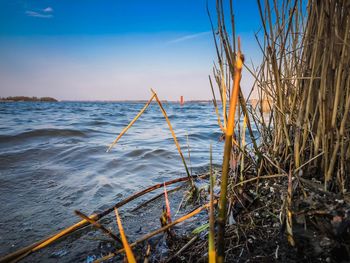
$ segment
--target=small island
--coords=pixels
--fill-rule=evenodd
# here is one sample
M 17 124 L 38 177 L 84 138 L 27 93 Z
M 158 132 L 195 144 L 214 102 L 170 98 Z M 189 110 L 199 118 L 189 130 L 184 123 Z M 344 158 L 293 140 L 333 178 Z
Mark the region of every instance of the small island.
M 0 102 L 57 102 L 59 101 L 54 98 L 50 97 L 40 97 L 42 98 L 36 97 L 18 96 L 9 96 L 11 97 L 1 98 L 0 96 Z

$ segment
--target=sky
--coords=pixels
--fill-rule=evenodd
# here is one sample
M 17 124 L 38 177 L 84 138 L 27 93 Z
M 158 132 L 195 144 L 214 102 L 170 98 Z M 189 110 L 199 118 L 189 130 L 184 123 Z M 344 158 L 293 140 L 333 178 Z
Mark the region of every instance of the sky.
M 143 100 L 151 97 L 150 88 L 155 89 L 161 99 L 178 100 L 182 94 L 186 100 L 212 99 L 211 90 L 209 85 L 208 76 L 212 71 L 213 64 L 216 59 L 214 44 L 209 21 L 206 10 L 206 0 L 183 0 L 169 1 L 153 0 L 145 1 L 133 0 L 127 1 L 111 0 L 0 0 L 0 97 L 13 96 L 48 96 L 63 100 Z M 261 56 L 253 34 L 260 29 L 260 21 L 256 0 L 235 0 L 234 4 L 237 35 L 241 35 L 243 51 L 248 62 L 253 61 L 257 65 Z M 242 88 L 247 95 L 254 81 L 245 69 L 242 79 Z M 211 11 L 215 17 L 215 0 L 208 0 Z

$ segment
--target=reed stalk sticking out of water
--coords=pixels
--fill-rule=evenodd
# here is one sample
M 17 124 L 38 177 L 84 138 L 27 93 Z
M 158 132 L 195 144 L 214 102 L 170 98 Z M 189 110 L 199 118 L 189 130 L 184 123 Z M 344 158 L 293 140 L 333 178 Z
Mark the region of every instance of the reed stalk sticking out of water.
M 221 188 L 219 204 L 218 225 L 218 254 L 217 259 L 218 263 L 223 263 L 225 254 L 225 242 L 224 238 L 225 234 L 226 216 L 227 191 L 228 183 L 228 175 L 230 167 L 229 166 L 231 156 L 232 146 L 232 138 L 234 133 L 236 109 L 238 97 L 240 86 L 241 74 L 243 63 L 243 57 L 241 53 L 240 46 L 240 40 L 238 37 L 238 50 L 236 59 L 235 70 L 235 74 L 233 90 L 230 100 L 230 104 L 227 127 L 226 130 L 225 137 L 224 156 L 222 168 L 221 184 Z
M 117 222 L 119 231 L 126 255 L 128 263 L 136 263 L 136 261 L 134 255 L 128 242 L 125 234 L 117 208 L 114 209 Z
M 214 205 L 214 186 L 215 180 L 213 176 L 212 167 L 212 145 L 210 145 L 210 196 L 209 217 L 209 225 L 208 246 L 208 250 L 209 263 L 215 263 L 216 261 L 215 240 L 215 226 Z
M 173 129 L 171 123 L 163 106 L 156 93 L 153 89 L 151 89 L 152 95 L 148 102 L 145 105 L 135 117 L 122 131 L 113 142 L 109 147 L 107 150 L 108 153 L 111 149 L 127 131 L 136 121 L 145 111 L 152 101 L 154 99 L 155 99 L 159 106 L 163 115 L 165 118 L 177 149 L 181 158 L 183 164 L 190 183 L 191 185 L 191 193 L 193 197 L 197 197 L 198 191 L 192 178 L 187 165 L 179 143 L 178 142 L 177 138 Z
M 162 105 L 162 104 L 157 95 L 153 90 L 152 88 L 151 90 L 165 118 L 172 135 L 173 139 L 178 151 L 181 158 L 186 171 L 186 173 L 189 179 L 189 181 L 191 184 L 192 189 L 192 193 L 193 193 L 195 197 L 197 194 L 197 189 L 192 179 L 183 154 L 181 150 L 180 144 L 178 142 L 177 138 L 173 129 L 170 121 L 165 110 Z
M 107 152 L 109 152 L 112 148 L 119 140 L 127 131 L 136 121 L 145 111 L 148 107 L 154 98 L 155 96 L 155 94 L 153 94 L 151 98 L 149 100 L 145 105 L 135 117 L 122 131 L 109 147 L 108 146 Z

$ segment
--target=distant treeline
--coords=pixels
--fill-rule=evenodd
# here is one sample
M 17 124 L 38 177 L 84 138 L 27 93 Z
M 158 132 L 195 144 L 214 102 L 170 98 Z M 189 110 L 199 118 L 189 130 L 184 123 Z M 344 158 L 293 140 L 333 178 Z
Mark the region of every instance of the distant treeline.
M 12 97 L 0 98 L 0 101 L 12 101 L 17 102 L 21 101 L 38 102 L 56 102 L 59 101 L 51 97 L 44 97 L 38 98 L 40 97 L 34 97 L 18 96 L 14 96 Z

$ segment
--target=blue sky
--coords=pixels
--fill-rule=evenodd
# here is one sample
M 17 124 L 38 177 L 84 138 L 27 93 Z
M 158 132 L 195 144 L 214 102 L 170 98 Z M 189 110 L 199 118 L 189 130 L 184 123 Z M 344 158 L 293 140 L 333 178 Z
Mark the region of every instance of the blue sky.
M 154 88 L 162 99 L 176 100 L 183 94 L 186 99 L 211 99 L 211 94 L 208 79 L 215 57 L 214 47 L 206 10 L 206 1 L 199 0 L 155 1 L 82 0 L 0 0 L 0 96 L 20 95 L 35 96 L 51 96 L 59 99 L 104 100 L 147 99 L 150 95 L 149 88 Z M 247 57 L 257 63 L 260 55 L 253 35 L 260 27 L 258 11 L 255 0 L 242 1 L 236 0 L 234 3 L 238 33 L 242 39 L 243 50 Z M 246 71 L 242 86 L 246 92 L 251 88 L 251 78 Z M 214 1 L 208 0 L 211 9 L 214 15 Z

